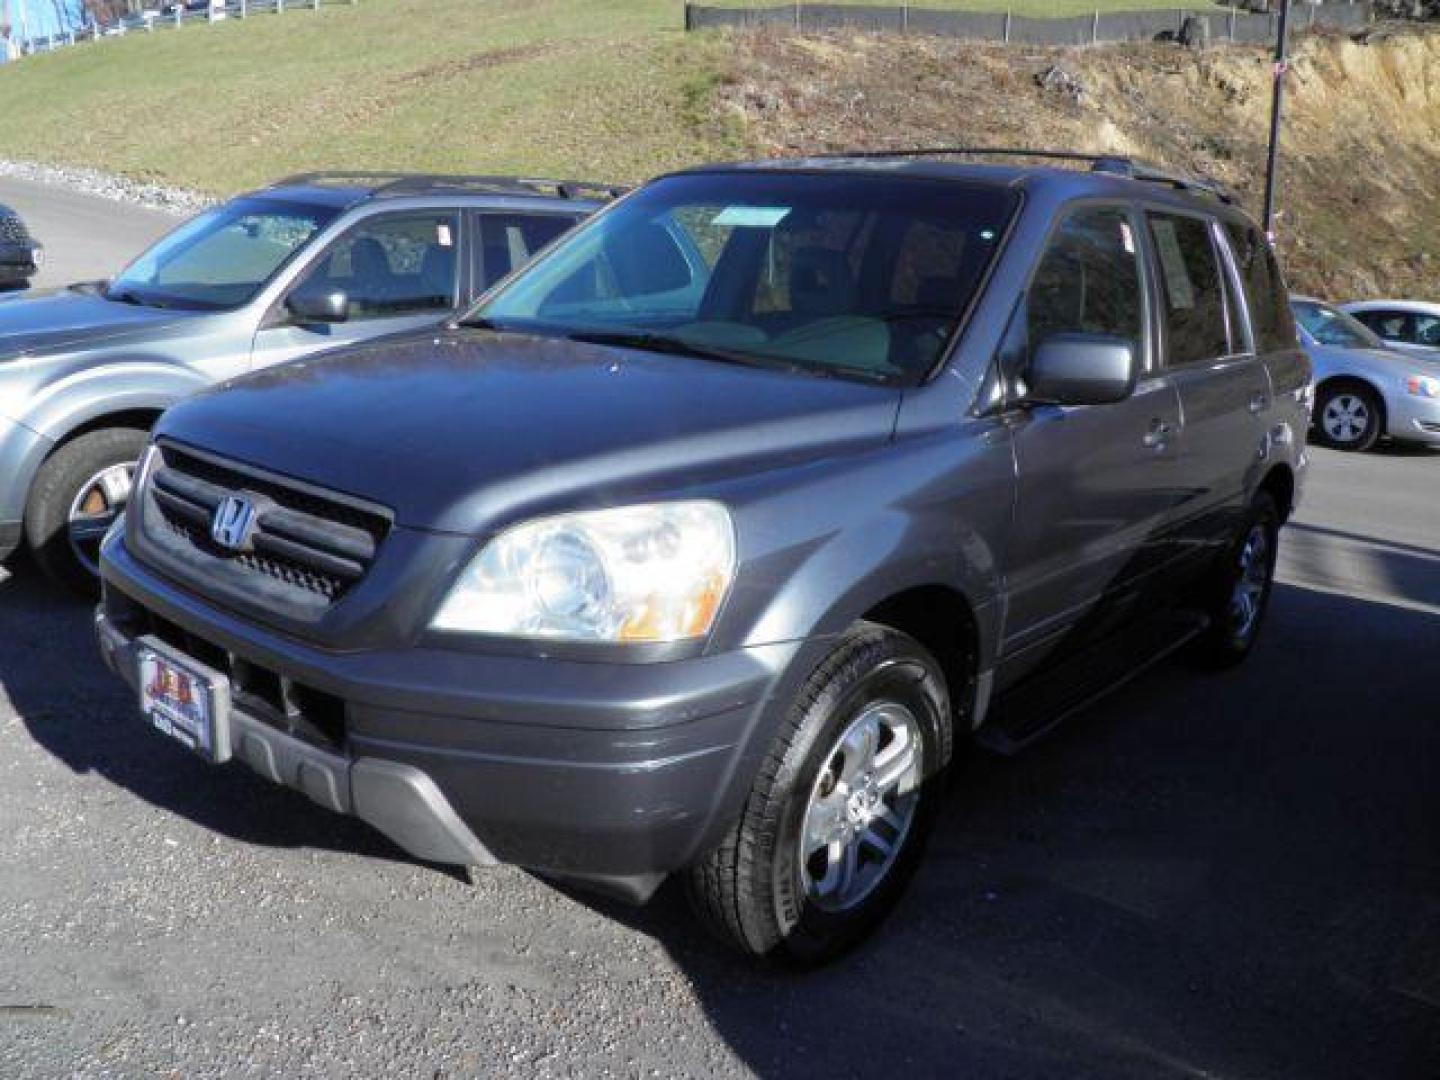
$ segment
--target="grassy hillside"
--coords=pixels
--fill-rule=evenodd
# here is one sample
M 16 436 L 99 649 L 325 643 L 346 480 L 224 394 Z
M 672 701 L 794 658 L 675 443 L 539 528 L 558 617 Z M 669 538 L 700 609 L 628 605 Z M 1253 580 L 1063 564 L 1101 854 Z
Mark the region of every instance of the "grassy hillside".
M 864 146 L 957 142 L 1024 143 L 1129 152 L 1221 176 L 1254 200 L 1268 108 L 1268 65 L 1259 50 L 1217 50 L 1199 61 L 1173 47 L 1143 46 L 1082 50 L 1007 49 L 916 37 L 683 34 L 680 0 L 363 0 L 359 3 L 114 39 L 0 66 L 0 157 L 89 166 L 224 195 L 307 167 L 544 173 L 625 181 L 707 158 Z M 1335 39 L 1307 43 L 1297 64 L 1285 188 L 1287 248 L 1299 287 L 1324 293 L 1440 292 L 1440 37 L 1413 36 L 1366 47 Z M 1059 63 L 1086 89 L 1079 98 L 1039 87 L 1035 76 Z M 1016 11 L 1059 13 L 1067 5 L 1093 11 L 1097 0 L 1013 0 Z M 1171 6 L 1176 0 L 1098 0 L 1105 7 Z M 996 7 L 1006 0 L 925 0 L 935 6 Z
M 1258 49 L 1217 49 L 1198 58 L 1168 45 L 1070 50 L 1013 50 L 929 39 L 846 35 L 809 36 L 751 34 L 736 38 L 716 106 L 760 156 L 891 145 L 1031 145 L 1128 154 L 1220 179 L 1238 192 L 1251 212 L 1258 212 L 1270 110 L 1270 62 Z M 1280 236 L 1294 287 L 1323 295 L 1353 297 L 1379 294 L 1440 295 L 1440 33 L 1416 33 L 1365 46 L 1343 38 L 1310 38 L 1298 46 L 1294 62 L 1283 159 Z M 1059 65 L 1080 92 L 1042 88 L 1040 76 Z
M 723 46 L 713 40 L 682 34 L 683 0 L 363 0 L 358 4 L 124 37 L 0 66 L 0 156 L 90 166 L 224 194 L 298 168 L 347 166 L 543 171 L 634 181 L 664 166 L 736 150 L 703 113 Z M 1178 0 L 925 0 L 928 6 L 966 8 L 1007 6 L 1029 14 L 1174 5 Z

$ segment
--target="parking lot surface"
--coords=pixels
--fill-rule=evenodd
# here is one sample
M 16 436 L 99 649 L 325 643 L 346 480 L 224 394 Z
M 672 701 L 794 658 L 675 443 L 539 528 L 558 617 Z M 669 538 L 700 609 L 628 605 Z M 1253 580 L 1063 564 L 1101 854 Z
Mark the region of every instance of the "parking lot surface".
M 32 286 L 45 288 L 108 277 L 120 270 L 136 255 L 183 219 L 175 214 L 133 206 L 66 188 L 14 177 L 0 176 L 0 204 L 10 205 L 21 214 L 33 236 L 44 245 L 45 260 Z
M 515 869 L 486 872 L 473 885 L 445 869 L 415 864 L 365 826 L 326 813 L 238 767 L 213 769 L 148 730 L 94 655 L 86 606 L 59 596 L 22 562 L 0 585 L 0 1076 L 737 1075 L 1424 1077 L 1440 1073 L 1440 735 L 1432 683 L 1440 640 L 1440 454 L 1392 451 L 1355 458 L 1317 451 L 1304 510 L 1285 536 L 1282 571 L 1265 635 L 1247 666 L 1225 675 L 1198 675 L 1178 660 L 1154 670 L 1016 760 L 976 755 L 960 775 L 920 876 L 888 928 L 846 962 L 811 976 L 777 975 L 732 959 L 693 928 L 676 887 L 639 912 L 563 891 Z

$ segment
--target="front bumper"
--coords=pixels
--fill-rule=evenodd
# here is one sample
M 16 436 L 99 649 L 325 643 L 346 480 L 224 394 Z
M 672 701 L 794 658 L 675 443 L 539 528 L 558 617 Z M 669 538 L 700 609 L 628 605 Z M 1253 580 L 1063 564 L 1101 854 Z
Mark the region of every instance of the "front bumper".
M 110 667 L 134 686 L 138 642 L 147 635 L 231 676 L 235 684 L 232 724 L 235 755 L 257 772 L 304 793 L 328 809 L 362 817 L 416 857 L 439 862 L 485 865 L 501 861 L 576 880 L 643 901 L 667 874 L 686 865 L 719 839 L 738 811 L 769 737 L 776 701 L 784 701 L 801 644 L 777 645 L 666 663 L 614 664 L 452 651 L 420 646 L 346 653 L 321 651 L 215 609 L 137 562 L 120 537 L 107 542 L 103 561 L 106 597 L 96 617 L 101 648 Z
M 1426 398 L 1403 391 L 1392 395 L 1387 402 L 1388 434 L 1394 439 L 1440 446 L 1440 399 Z

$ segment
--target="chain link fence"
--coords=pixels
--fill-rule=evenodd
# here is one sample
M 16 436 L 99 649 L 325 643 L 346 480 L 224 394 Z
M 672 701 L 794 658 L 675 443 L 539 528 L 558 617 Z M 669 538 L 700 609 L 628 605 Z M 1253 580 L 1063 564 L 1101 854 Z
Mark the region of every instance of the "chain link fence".
M 686 3 L 686 30 L 726 27 L 771 27 L 810 31 L 854 29 L 880 33 L 913 33 L 962 38 L 988 42 L 1060 46 L 1162 40 L 1181 36 L 1189 19 L 1202 18 L 1208 22 L 1211 40 L 1258 44 L 1274 42 L 1278 31 L 1278 14 L 1255 14 L 1231 8 L 1152 10 L 1121 12 L 1100 11 L 1073 17 L 1039 17 L 1016 15 L 1008 11 L 982 12 L 938 10 L 904 4 L 885 6 L 858 6 L 818 3 L 798 3 L 772 7 L 735 8 Z M 1375 16 L 1371 2 L 1319 4 L 1301 3 L 1292 8 L 1292 28 L 1301 31 L 1321 29 L 1356 30 L 1370 24 Z

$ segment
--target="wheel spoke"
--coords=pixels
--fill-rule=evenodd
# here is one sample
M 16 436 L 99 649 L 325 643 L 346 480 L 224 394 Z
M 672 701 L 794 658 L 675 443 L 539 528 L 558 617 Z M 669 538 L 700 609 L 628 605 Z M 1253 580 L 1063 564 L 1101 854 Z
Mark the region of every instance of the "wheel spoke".
M 875 762 L 874 775 L 875 784 L 883 794 L 889 794 L 893 789 L 904 795 L 913 788 L 913 773 L 917 756 L 915 744 L 907 735 L 897 735 L 896 739 Z
M 100 476 L 98 485 L 109 507 L 113 510 L 118 509 L 126 503 L 131 492 L 132 482 L 131 470 L 129 466 L 119 466 L 106 471 Z
M 871 827 L 859 836 L 856 846 L 864 845 L 868 847 L 882 859 L 887 859 L 895 849 L 895 838 L 882 836 L 873 823 Z

